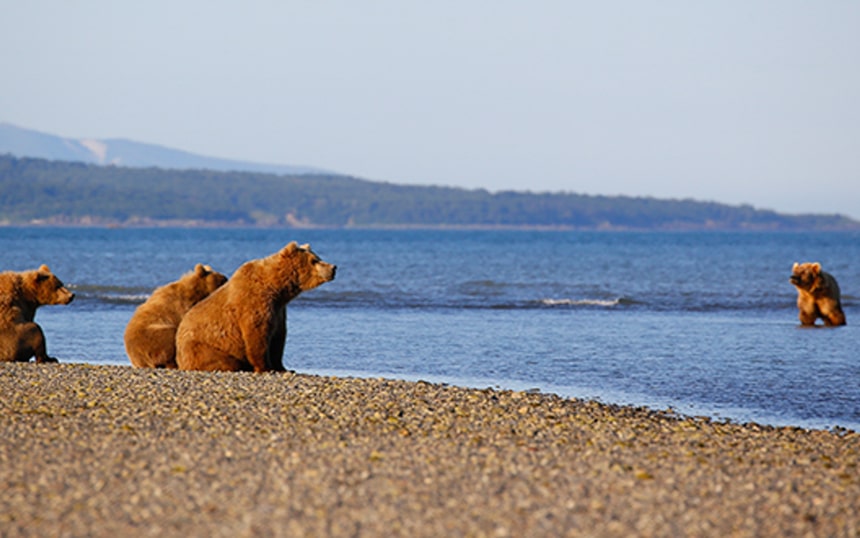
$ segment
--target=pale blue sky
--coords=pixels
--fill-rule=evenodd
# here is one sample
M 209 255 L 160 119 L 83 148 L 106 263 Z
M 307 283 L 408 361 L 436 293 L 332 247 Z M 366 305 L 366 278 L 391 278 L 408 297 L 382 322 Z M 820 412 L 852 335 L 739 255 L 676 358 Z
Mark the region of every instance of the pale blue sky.
M 860 1 L 840 1 L 548 1 L 518 2 L 502 0 L 231 1 L 0 0 L 0 121 L 69 137 L 126 138 L 219 157 L 274 163 L 311 165 L 374 180 L 475 188 L 641 195 L 747 203 L 786 212 L 840 212 L 860 219 Z

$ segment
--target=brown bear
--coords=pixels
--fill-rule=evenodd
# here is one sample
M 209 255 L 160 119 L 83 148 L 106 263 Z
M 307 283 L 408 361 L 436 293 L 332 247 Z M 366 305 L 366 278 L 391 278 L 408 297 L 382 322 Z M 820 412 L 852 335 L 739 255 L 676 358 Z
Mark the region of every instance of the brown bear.
M 283 358 L 286 336 L 286 304 L 300 294 L 335 278 L 336 267 L 321 260 L 307 245 L 299 246 L 292 241 L 281 250 L 265 258 L 249 261 L 237 269 L 228 282 L 190 310 L 180 323 L 176 338 L 178 367 L 183 370 L 253 371 L 257 372 L 284 371 Z
M 821 264 L 817 263 L 794 263 L 790 281 L 798 290 L 797 304 L 799 311 L 799 318 L 802 325 L 809 326 L 814 325 L 817 318 L 822 318 L 826 326 L 837 326 L 846 324 L 845 316 L 841 306 L 840 290 L 836 280 L 832 275 L 821 270 Z
M 183 275 L 179 280 L 157 288 L 147 300 L 136 309 L 126 328 L 124 336 L 125 347 L 130 360 L 134 367 L 167 368 L 177 368 L 175 357 L 176 352 L 175 339 L 177 329 L 185 313 L 227 281 L 223 274 L 213 271 L 211 267 L 197 264 L 193 270 Z
M 30 271 L 0 273 L 0 362 L 28 362 L 32 356 L 39 363 L 59 362 L 47 354 L 44 334 L 40 326 L 33 321 L 38 307 L 44 305 L 68 304 L 74 299 L 74 295 L 50 270 L 45 264 L 38 269 Z

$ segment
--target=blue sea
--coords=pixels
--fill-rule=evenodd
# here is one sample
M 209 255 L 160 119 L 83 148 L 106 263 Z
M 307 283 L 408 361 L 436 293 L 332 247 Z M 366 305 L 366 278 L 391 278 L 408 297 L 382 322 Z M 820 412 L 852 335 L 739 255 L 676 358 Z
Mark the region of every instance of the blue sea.
M 303 373 L 424 380 L 464 386 L 538 391 L 617 404 L 630 404 L 737 422 L 860 430 L 860 233 L 825 233 L 670 233 L 547 231 L 157 229 L 41 228 L 0 228 L 0 270 L 26 270 L 46 264 L 78 294 L 72 305 L 41 307 L 36 318 L 46 332 L 49 353 L 64 362 L 127 365 L 122 333 L 134 310 L 154 290 L 203 262 L 228 275 L 245 261 L 269 255 L 291 240 L 309 244 L 322 258 L 338 266 L 337 279 L 294 300 L 289 307 L 285 366 Z M 841 283 L 847 327 L 801 329 L 797 320 L 796 293 L 788 281 L 793 262 L 817 261 Z

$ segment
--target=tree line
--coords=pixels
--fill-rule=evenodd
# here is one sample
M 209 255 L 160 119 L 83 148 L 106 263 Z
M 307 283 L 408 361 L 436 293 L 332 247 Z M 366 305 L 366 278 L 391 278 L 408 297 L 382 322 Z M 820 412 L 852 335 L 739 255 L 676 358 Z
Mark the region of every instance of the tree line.
M 735 206 L 711 202 L 620 196 L 596 196 L 568 193 L 497 192 L 433 186 L 406 186 L 339 175 L 279 175 L 241 171 L 175 170 L 105 166 L 0 155 L 0 223 L 16 225 L 41 224 L 154 225 L 213 225 L 352 227 L 533 227 L 592 229 L 860 229 L 860 223 L 839 215 L 785 215 L 747 205 Z

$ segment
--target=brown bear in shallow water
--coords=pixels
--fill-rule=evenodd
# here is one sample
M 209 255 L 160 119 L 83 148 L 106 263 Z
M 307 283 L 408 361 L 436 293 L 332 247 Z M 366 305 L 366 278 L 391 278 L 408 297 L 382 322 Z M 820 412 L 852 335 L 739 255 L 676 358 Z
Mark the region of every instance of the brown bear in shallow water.
M 38 269 L 24 272 L 8 272 L 0 273 L 0 362 L 28 362 L 32 356 L 38 363 L 57 362 L 57 360 L 47 355 L 44 333 L 39 325 L 34 322 L 34 317 L 38 307 L 44 305 L 69 304 L 75 297 L 45 264 Z
M 226 282 L 227 278 L 220 273 L 213 271 L 211 267 L 197 264 L 194 269 L 176 281 L 156 289 L 148 299 L 136 309 L 127 326 L 124 336 L 125 347 L 131 363 L 136 367 L 167 368 L 177 368 L 175 357 L 176 350 L 175 343 L 176 331 L 182 318 L 188 310 Z
M 176 359 L 179 369 L 192 370 L 251 371 L 257 372 L 285 371 L 282 360 L 286 336 L 286 304 L 300 294 L 335 278 L 336 267 L 323 261 L 305 245 L 300 247 L 293 242 L 271 256 L 245 263 L 231 276 L 227 283 L 191 309 L 181 321 L 176 338 L 177 352 Z
M 799 311 L 799 318 L 803 326 L 813 326 L 817 318 L 822 318 L 826 326 L 837 326 L 846 324 L 845 316 L 841 306 L 840 290 L 836 280 L 832 275 L 821 270 L 820 263 L 794 263 L 790 281 L 798 290 L 797 304 Z

